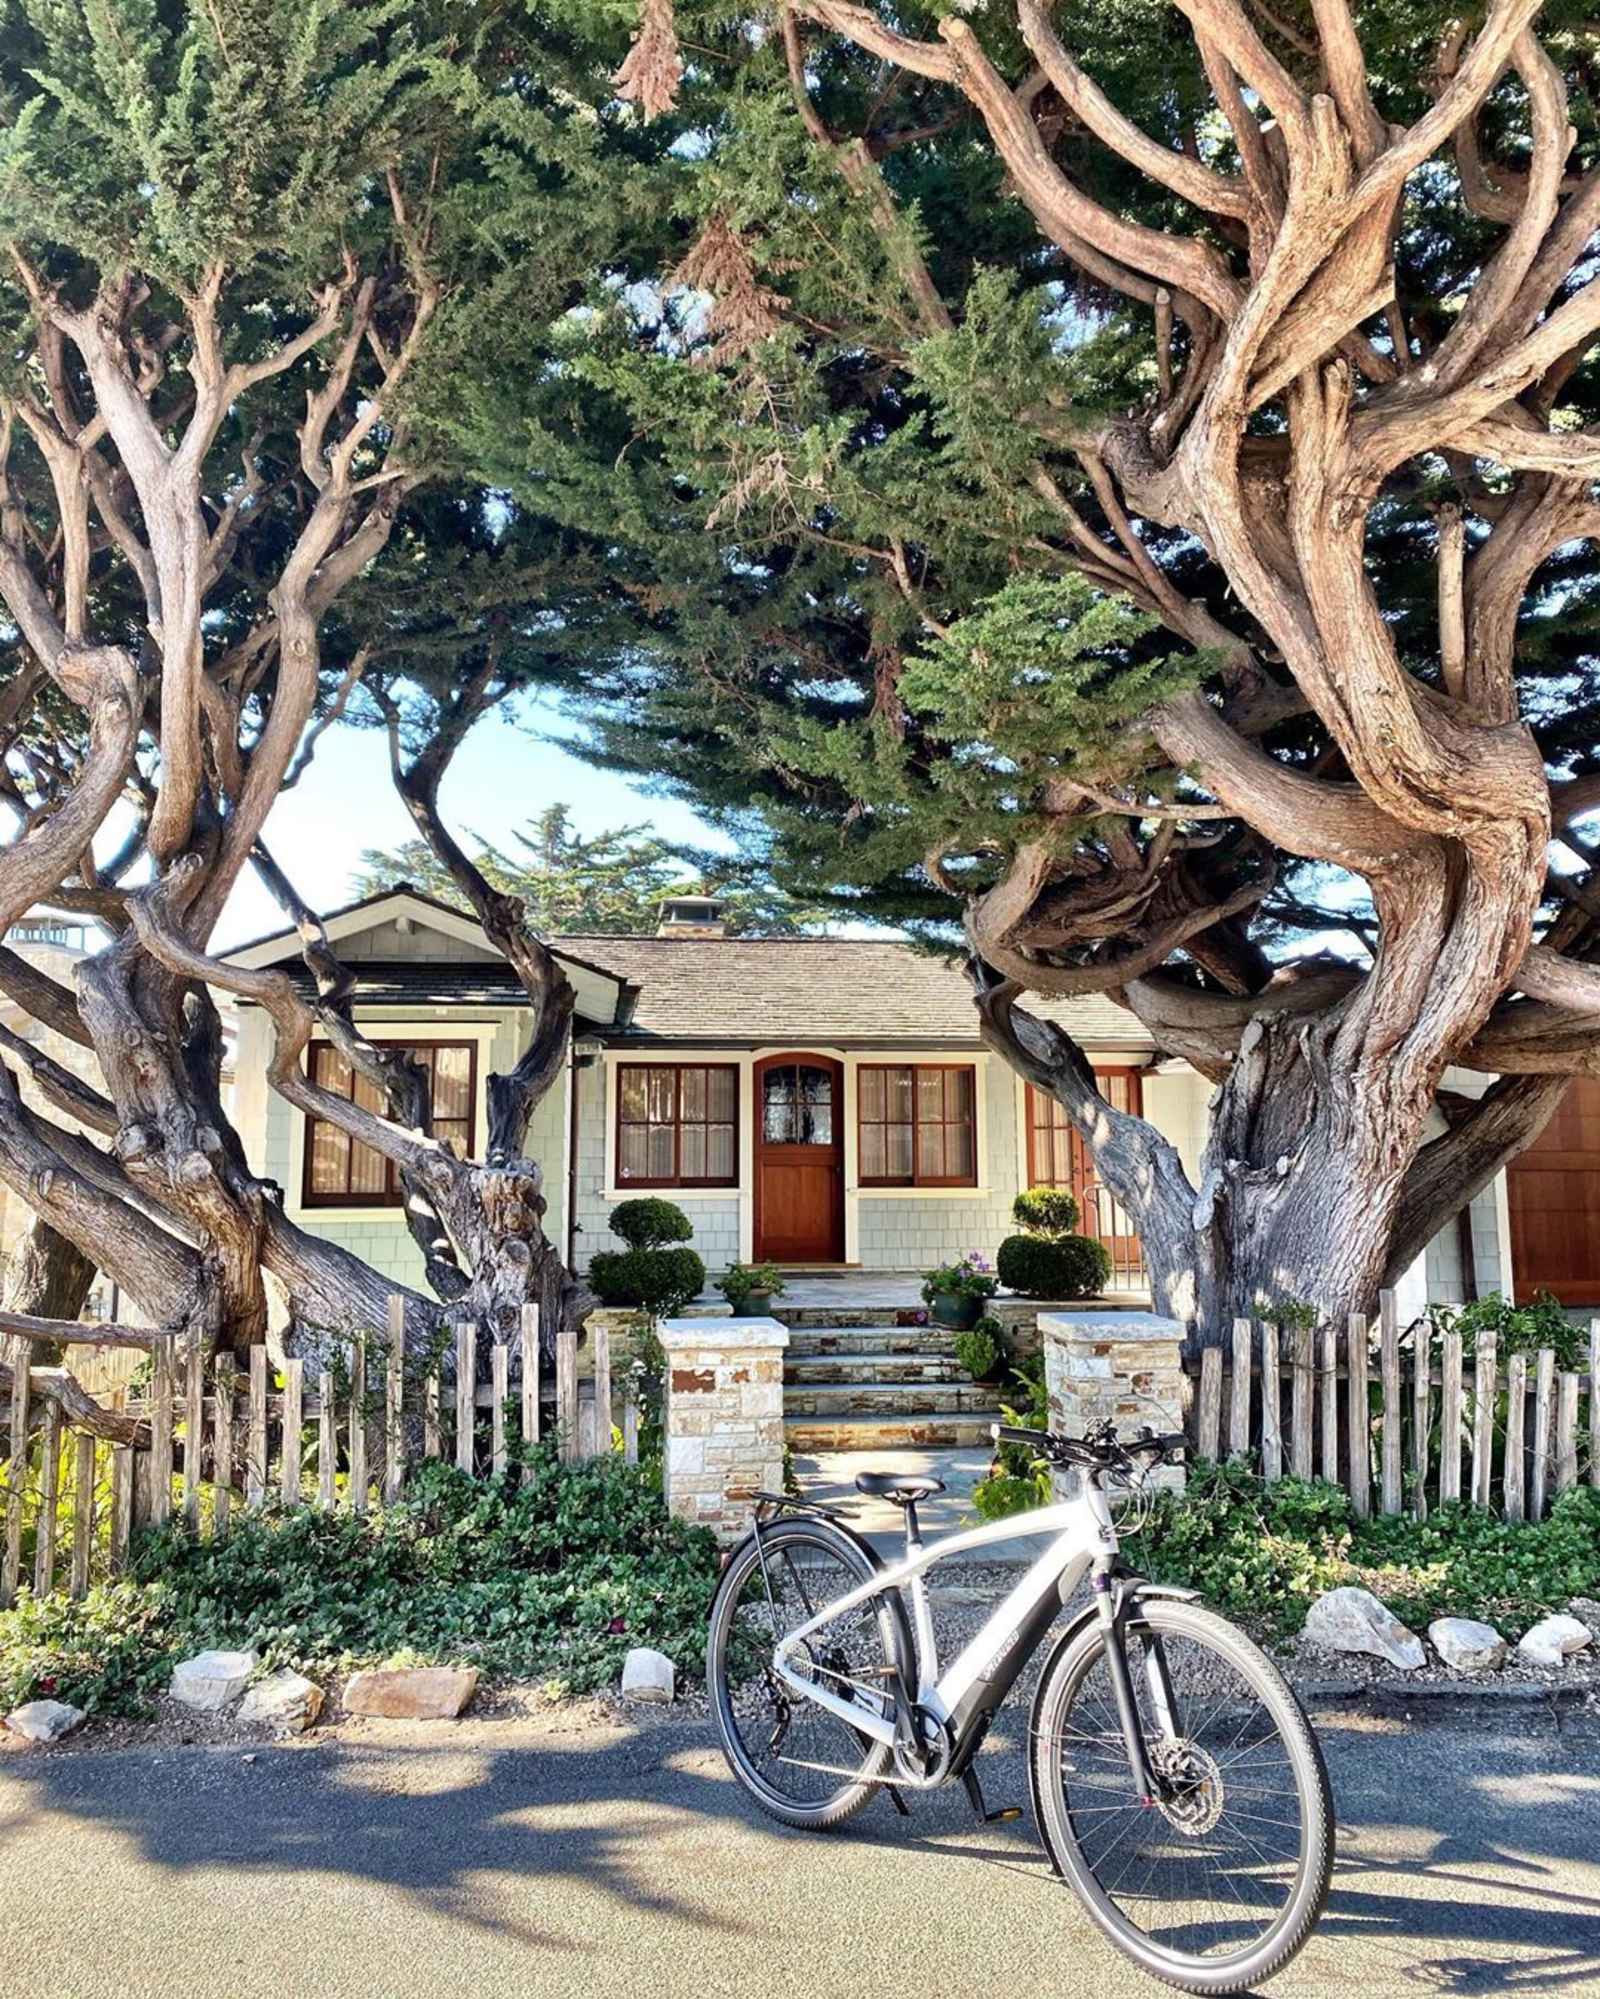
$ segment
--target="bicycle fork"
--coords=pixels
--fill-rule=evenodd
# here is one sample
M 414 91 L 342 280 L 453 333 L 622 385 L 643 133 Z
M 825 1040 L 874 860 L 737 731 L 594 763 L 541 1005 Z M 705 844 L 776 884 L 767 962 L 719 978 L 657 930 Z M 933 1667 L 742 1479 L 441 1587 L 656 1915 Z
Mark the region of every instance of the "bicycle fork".
M 1136 1702 L 1126 1654 L 1125 1614 L 1128 1598 L 1110 1562 L 1096 1564 L 1091 1581 L 1097 1616 L 1104 1633 L 1107 1668 L 1134 1785 L 1142 1803 L 1149 1807 L 1174 1795 L 1172 1783 L 1151 1765 Z M 1173 1691 L 1164 1654 L 1157 1639 L 1146 1650 L 1152 1701 L 1160 1727 L 1170 1739 L 1177 1739 L 1178 1731 Z

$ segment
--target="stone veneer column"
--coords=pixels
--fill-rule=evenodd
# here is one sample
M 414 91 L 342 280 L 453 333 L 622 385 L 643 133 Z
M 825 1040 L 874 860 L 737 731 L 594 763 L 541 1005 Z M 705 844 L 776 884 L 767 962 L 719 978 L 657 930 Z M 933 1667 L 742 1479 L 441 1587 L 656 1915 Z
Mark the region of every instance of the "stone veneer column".
M 1075 1437 L 1109 1419 L 1126 1435 L 1146 1425 L 1161 1434 L 1184 1429 L 1184 1377 L 1181 1361 L 1182 1330 L 1178 1322 L 1148 1313 L 1100 1311 L 1041 1313 L 1038 1320 L 1043 1346 L 1051 1432 Z M 1155 1472 L 1155 1485 L 1182 1489 L 1186 1477 L 1182 1466 L 1163 1466 Z M 1070 1486 L 1071 1474 L 1057 1474 L 1058 1491 Z
M 783 1357 L 789 1338 L 787 1327 L 770 1318 L 701 1317 L 665 1320 L 658 1329 L 666 1357 L 664 1487 L 669 1511 L 691 1522 L 709 1526 L 725 1544 L 738 1538 L 749 1526 L 755 1505 L 747 1495 L 757 1489 L 783 1491 L 784 1420 Z

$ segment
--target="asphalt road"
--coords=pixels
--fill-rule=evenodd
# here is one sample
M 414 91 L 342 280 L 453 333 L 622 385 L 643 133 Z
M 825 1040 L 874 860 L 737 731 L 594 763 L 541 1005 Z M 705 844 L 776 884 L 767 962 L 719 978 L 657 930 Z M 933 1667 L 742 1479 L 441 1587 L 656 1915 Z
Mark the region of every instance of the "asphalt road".
M 137 1994 L 294 1999 L 600 1994 L 626 1999 L 990 1999 L 1116 1998 L 1159 1991 L 1099 1940 L 1042 1860 L 1028 1824 L 976 1827 L 958 1790 L 915 1802 L 909 1823 L 880 1802 L 841 1836 L 794 1835 L 755 1816 L 729 1779 L 702 1723 L 671 1721 L 580 1732 L 558 1723 L 486 1720 L 264 1749 L 250 1762 L 226 1749 L 16 1754 L 0 1759 L 0 1990 L 9 1999 Z M 1600 1723 L 1537 1707 L 1412 1715 L 1319 1714 L 1342 1823 L 1337 1877 L 1324 1925 L 1272 1994 L 1600 1994 Z M 982 1761 L 992 1805 L 1023 1797 L 1015 1717 Z

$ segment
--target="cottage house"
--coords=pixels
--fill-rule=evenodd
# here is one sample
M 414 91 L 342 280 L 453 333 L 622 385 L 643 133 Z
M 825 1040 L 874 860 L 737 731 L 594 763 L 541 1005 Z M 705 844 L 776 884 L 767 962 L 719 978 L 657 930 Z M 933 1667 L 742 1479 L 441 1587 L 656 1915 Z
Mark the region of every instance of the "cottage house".
M 579 1270 L 597 1250 L 619 1247 L 607 1224 L 612 1206 L 635 1193 L 664 1192 L 691 1216 L 697 1246 L 713 1274 L 735 1259 L 867 1272 L 913 1272 L 974 1247 L 991 1254 L 1010 1228 L 1011 1199 L 1026 1185 L 1069 1185 L 1079 1196 L 1084 1228 L 1108 1245 L 1114 1293 L 1137 1296 L 1147 1288 L 1137 1238 L 1057 1107 L 981 1046 L 966 983 L 958 972 L 892 938 L 729 938 L 709 898 L 670 899 L 656 936 L 562 936 L 554 945 L 577 994 L 577 1019 L 563 1079 L 536 1110 L 527 1150 L 547 1168 L 548 1230 Z M 512 1065 L 529 1032 L 526 995 L 471 917 L 404 885 L 354 903 L 327 918 L 330 940 L 356 972 L 355 1005 L 364 1032 L 415 1047 L 433 1076 L 435 1128 L 475 1151 L 482 1143 L 487 1075 Z M 291 1109 L 265 1082 L 270 1023 L 258 1007 L 239 1008 L 235 1117 L 250 1158 L 282 1186 L 289 1213 L 402 1280 L 422 1281 L 391 1169 L 340 1131 Z M 1513 1205 L 1501 1174 L 1419 1260 L 1402 1289 L 1402 1308 L 1552 1281 L 1600 1299 L 1600 1236 L 1586 1231 L 1591 1269 L 1553 1271 L 1551 1256 L 1573 1252 L 1563 1233 L 1528 1221 L 1544 1193 L 1521 1205 L 1525 1263 L 1513 1257 Z M 1106 998 L 1037 1003 L 1072 1030 L 1112 1100 L 1152 1119 L 1194 1170 L 1206 1127 L 1209 1084 L 1184 1062 L 1159 1055 L 1136 1019 Z M 1577 1152 L 1564 1125 L 1558 1163 L 1521 1169 L 1528 1190 L 1554 1170 L 1562 1200 L 1600 1188 L 1600 1120 L 1579 1106 Z M 299 968 L 298 937 L 289 928 L 229 953 L 236 963 Z M 318 1038 L 309 1052 L 319 1080 L 335 1090 L 367 1091 L 330 1043 Z M 1451 1086 L 1476 1092 L 1488 1079 L 1459 1074 Z

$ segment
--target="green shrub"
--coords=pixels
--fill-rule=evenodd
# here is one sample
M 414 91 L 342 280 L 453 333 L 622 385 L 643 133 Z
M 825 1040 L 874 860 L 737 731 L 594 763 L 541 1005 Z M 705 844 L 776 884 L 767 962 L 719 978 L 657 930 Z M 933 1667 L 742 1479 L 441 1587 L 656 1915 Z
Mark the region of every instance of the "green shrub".
M 656 1316 L 671 1316 L 703 1291 L 706 1277 L 704 1262 L 694 1250 L 686 1248 L 632 1249 L 621 1252 L 597 1252 L 592 1258 L 587 1278 L 596 1295 L 608 1306 L 640 1306 Z
M 958 1362 L 975 1381 L 993 1379 L 1004 1359 L 1004 1350 L 999 1337 L 1000 1330 L 997 1320 L 985 1319 L 969 1330 L 957 1334 L 953 1341 L 953 1351 Z
M 1015 1294 L 1038 1299 L 1069 1299 L 1093 1296 L 1103 1291 L 1111 1269 L 1111 1259 L 1105 1247 L 1094 1239 L 1070 1234 L 1058 1237 L 1029 1234 L 1009 1237 L 1000 1244 L 995 1264 L 1002 1283 Z
M 1027 1233 L 1052 1237 L 1067 1236 L 1077 1229 L 1079 1219 L 1079 1204 L 1071 1192 L 1063 1188 L 1036 1187 L 1018 1193 L 1013 1202 L 1013 1220 Z
M 608 1220 L 609 1229 L 632 1249 L 641 1250 L 691 1241 L 693 1233 L 692 1224 L 684 1211 L 674 1203 L 658 1197 L 640 1197 L 624 1200 L 611 1210 Z
M 769 1262 L 746 1264 L 735 1261 L 716 1286 L 737 1314 L 741 1312 L 749 1299 L 754 1296 L 781 1296 L 787 1289 L 778 1266 Z
M 136 1714 L 146 1711 L 152 1698 L 166 1687 L 178 1654 L 171 1652 L 167 1632 L 171 1606 L 163 1591 L 122 1581 L 95 1587 L 79 1602 L 57 1593 L 36 1600 L 27 1590 L 0 1617 L 0 1712 L 40 1697 L 58 1699 L 92 1714 Z
M 1431 1349 L 1437 1356 L 1444 1333 L 1452 1331 L 1461 1334 L 1465 1359 L 1475 1358 L 1479 1337 L 1493 1333 L 1502 1369 L 1508 1356 L 1515 1353 L 1532 1354 L 1545 1345 L 1555 1350 L 1558 1370 L 1587 1371 L 1588 1329 L 1571 1320 L 1560 1303 L 1550 1293 L 1542 1293 L 1528 1303 L 1514 1305 L 1497 1293 L 1462 1306 L 1434 1304 L 1427 1308 Z

